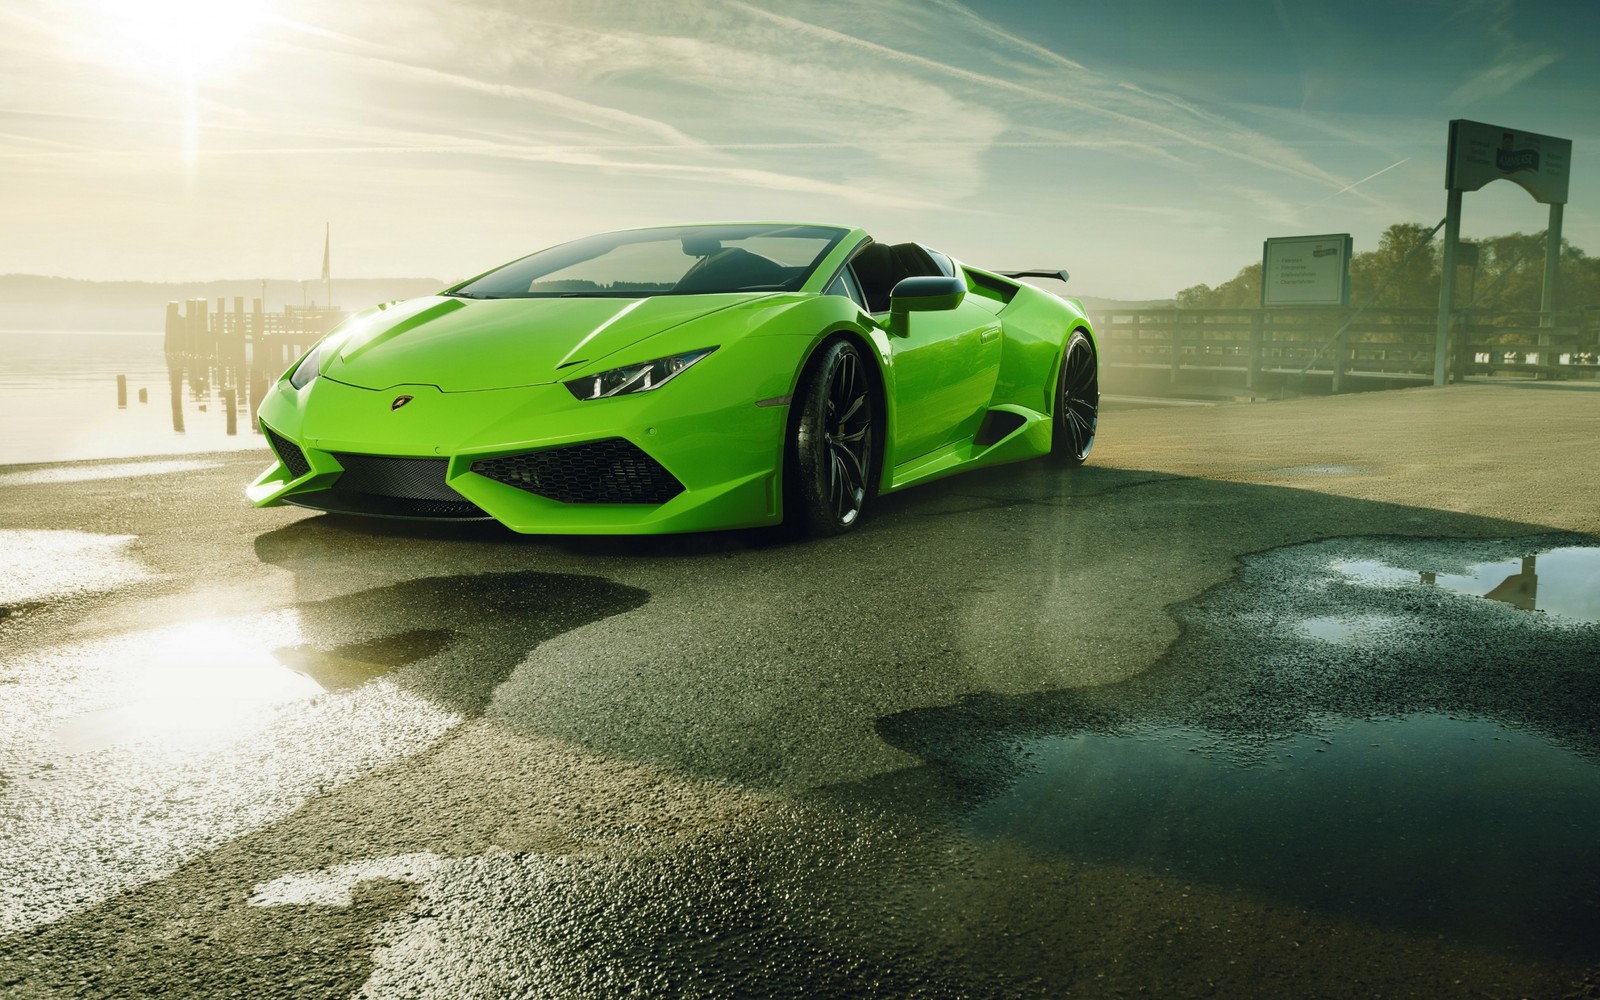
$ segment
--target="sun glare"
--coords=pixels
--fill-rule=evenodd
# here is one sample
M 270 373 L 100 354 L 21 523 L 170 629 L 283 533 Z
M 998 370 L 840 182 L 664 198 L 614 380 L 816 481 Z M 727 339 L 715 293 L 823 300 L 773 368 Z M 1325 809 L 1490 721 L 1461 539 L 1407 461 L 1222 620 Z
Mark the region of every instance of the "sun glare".
M 93 37 L 106 60 L 155 72 L 166 71 L 192 81 L 218 73 L 243 56 L 246 48 L 272 15 L 273 0 L 141 0 L 135 4 L 119 0 L 93 0 L 87 13 L 94 20 L 87 33 Z

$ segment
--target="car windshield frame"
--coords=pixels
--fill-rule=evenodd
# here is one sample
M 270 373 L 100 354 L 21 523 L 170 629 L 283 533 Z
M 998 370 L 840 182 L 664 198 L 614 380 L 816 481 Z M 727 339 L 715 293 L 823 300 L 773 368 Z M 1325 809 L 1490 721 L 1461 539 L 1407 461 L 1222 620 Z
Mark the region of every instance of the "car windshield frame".
M 664 295 L 717 294 L 767 294 L 799 291 L 851 230 L 822 224 L 735 223 L 626 230 L 587 237 L 533 253 L 443 291 L 443 295 L 474 299 L 532 298 L 640 298 Z M 634 281 L 621 274 L 605 286 L 591 278 L 552 280 L 545 289 L 537 289 L 541 279 L 615 257 L 626 257 L 630 248 L 642 248 L 648 266 L 670 270 L 678 263 L 672 255 L 673 246 L 684 257 L 683 272 L 670 281 Z M 810 261 L 792 264 L 743 248 L 740 243 L 764 241 L 769 250 L 774 240 L 793 240 L 801 254 L 815 246 Z

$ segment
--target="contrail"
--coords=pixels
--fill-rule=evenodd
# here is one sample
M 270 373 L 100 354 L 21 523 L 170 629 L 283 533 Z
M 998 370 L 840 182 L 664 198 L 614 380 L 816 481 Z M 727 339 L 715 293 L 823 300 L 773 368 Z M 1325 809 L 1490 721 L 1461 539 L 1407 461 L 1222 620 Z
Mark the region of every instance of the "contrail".
M 1395 163 L 1381 169 L 1337 191 L 1332 195 L 1328 196 L 1329 199 L 1343 193 L 1347 192 L 1360 185 L 1409 161 L 1409 156 Z

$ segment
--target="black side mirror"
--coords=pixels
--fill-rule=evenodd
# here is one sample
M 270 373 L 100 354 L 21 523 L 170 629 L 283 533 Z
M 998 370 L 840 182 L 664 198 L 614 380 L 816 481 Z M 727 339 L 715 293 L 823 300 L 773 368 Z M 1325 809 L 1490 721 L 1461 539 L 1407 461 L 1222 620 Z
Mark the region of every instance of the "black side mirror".
M 909 313 L 917 311 L 944 311 L 956 309 L 964 299 L 968 288 L 964 279 L 958 277 L 936 276 L 916 276 L 903 279 L 895 285 L 891 293 L 890 328 L 891 334 L 906 335 L 909 330 Z

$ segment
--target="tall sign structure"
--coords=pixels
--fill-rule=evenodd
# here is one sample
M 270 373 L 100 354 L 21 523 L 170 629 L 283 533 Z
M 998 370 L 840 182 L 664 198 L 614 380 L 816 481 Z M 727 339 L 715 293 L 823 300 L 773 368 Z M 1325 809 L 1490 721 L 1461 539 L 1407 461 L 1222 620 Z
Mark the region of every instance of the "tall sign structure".
M 1541 304 L 1541 327 L 1553 326 L 1553 294 L 1560 251 L 1563 210 L 1568 194 L 1572 141 L 1461 119 L 1450 121 L 1446 173 L 1447 209 L 1434 375 L 1434 385 L 1443 385 L 1446 379 L 1448 331 L 1453 300 L 1463 192 L 1478 190 L 1494 180 L 1507 179 L 1524 188 L 1537 201 L 1550 206 L 1545 270 Z

